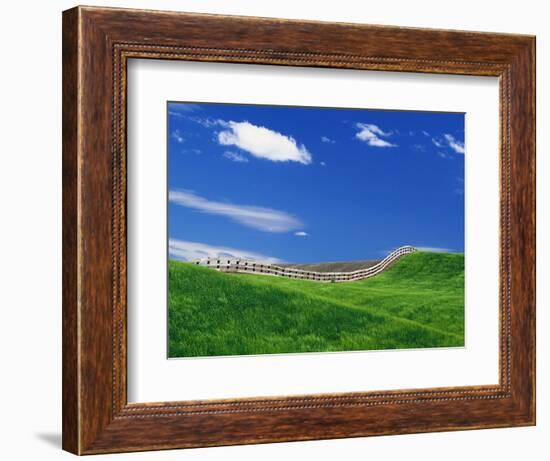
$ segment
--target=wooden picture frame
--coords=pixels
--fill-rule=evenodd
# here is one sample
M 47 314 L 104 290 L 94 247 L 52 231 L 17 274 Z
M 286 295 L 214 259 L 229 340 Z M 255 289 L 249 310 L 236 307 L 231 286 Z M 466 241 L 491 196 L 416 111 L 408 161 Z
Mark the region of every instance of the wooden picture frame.
M 76 7 L 63 13 L 63 449 L 76 454 L 86 454 L 349 437 L 533 425 L 535 421 L 535 37 L 528 36 L 287 20 L 87 7 Z M 500 380 L 498 385 L 284 397 L 129 404 L 126 395 L 126 111 L 126 62 L 132 58 L 207 61 L 447 74 L 497 76 L 500 83 L 500 151 L 501 167 L 500 220 Z

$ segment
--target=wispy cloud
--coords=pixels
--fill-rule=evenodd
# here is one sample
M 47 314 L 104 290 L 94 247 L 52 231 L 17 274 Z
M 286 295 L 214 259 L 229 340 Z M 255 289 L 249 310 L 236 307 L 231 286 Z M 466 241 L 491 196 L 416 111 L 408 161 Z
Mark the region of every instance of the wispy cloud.
M 180 143 L 184 143 L 185 141 L 185 140 L 180 130 L 178 129 L 177 129 L 172 132 L 171 137 L 176 140 L 176 142 Z
M 282 162 L 293 161 L 307 165 L 312 162 L 312 158 L 305 145 L 299 145 L 293 137 L 285 135 L 265 127 L 254 125 L 246 121 L 241 122 L 229 121 L 226 125 L 226 129 L 218 133 L 218 142 L 222 145 L 234 145 L 256 157 L 265 159 L 276 162 Z
M 456 153 L 463 154 L 465 153 L 464 143 L 458 140 L 453 136 L 450 134 L 445 134 L 444 137 L 448 144 L 450 148 L 456 152 Z
M 464 143 L 458 140 L 450 134 L 444 134 L 443 137 L 436 137 L 430 138 L 433 144 L 440 149 L 444 149 L 451 150 L 459 154 L 464 154 L 465 152 Z M 448 156 L 444 158 L 451 158 Z
M 188 119 L 200 125 L 205 128 L 209 128 L 217 126 L 227 126 L 227 122 L 223 120 L 209 117 L 204 117 L 192 116 Z
M 396 145 L 381 138 L 387 138 L 391 136 L 392 132 L 385 132 L 380 128 L 376 125 L 372 124 L 356 123 L 356 127 L 359 131 L 356 133 L 356 137 L 362 141 L 366 142 L 368 145 L 376 147 L 396 147 Z
M 234 152 L 230 151 L 225 151 L 222 156 L 234 162 L 242 163 L 246 163 L 249 162 L 248 158 L 239 153 Z
M 323 161 L 322 162 L 321 160 L 320 165 L 324 167 L 326 166 L 326 163 Z
M 443 252 L 454 252 L 454 250 L 447 248 L 438 247 L 422 246 L 416 246 L 416 247 L 419 251 L 432 252 L 442 253 Z
M 188 103 L 179 103 L 177 104 L 170 104 L 169 115 L 178 118 L 182 118 L 188 115 L 189 113 L 201 110 L 201 108 L 198 104 Z
M 269 208 L 247 205 L 241 205 L 216 201 L 212 201 L 198 195 L 191 191 L 181 190 L 171 190 L 169 193 L 169 201 L 175 204 L 200 211 L 204 213 L 226 217 L 238 223 L 251 228 L 265 232 L 281 233 L 291 231 L 303 227 L 303 223 L 300 219 L 286 212 Z
M 333 144 L 337 141 L 335 141 L 325 136 L 322 136 L 321 139 L 322 142 L 325 143 Z
M 298 231 L 294 233 L 295 236 L 302 237 L 306 237 L 310 235 L 307 232 L 303 231 Z
M 187 241 L 175 239 L 169 239 L 169 255 L 171 259 L 175 259 L 189 261 L 205 258 L 228 258 L 247 259 L 264 262 L 273 263 L 279 263 L 284 262 L 278 258 L 251 251 L 222 246 L 216 246 L 198 242 Z
M 462 177 L 458 177 L 456 178 L 459 185 L 459 186 L 454 189 L 455 194 L 460 195 L 464 195 L 464 178 Z

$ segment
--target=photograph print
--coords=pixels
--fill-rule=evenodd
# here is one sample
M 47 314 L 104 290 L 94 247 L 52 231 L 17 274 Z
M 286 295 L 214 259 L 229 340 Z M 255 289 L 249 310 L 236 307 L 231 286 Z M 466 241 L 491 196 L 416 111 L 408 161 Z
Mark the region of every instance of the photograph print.
M 465 113 L 187 102 L 167 102 L 168 208 L 168 358 L 181 358 L 465 347 L 464 264 Z

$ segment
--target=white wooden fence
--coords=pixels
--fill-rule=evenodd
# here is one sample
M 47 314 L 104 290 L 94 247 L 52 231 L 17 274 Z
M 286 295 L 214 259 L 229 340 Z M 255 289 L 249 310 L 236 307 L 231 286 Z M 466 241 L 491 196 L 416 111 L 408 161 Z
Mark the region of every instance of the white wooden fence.
M 243 259 L 219 258 L 205 258 L 193 261 L 191 262 L 197 265 L 209 267 L 216 270 L 224 272 L 243 273 L 277 276 L 323 282 L 344 282 L 365 279 L 377 275 L 386 269 L 392 264 L 403 256 L 418 251 L 413 246 L 404 246 L 395 250 L 375 265 L 370 267 L 353 271 L 343 272 L 323 272 L 303 270 L 294 268 L 284 267 L 273 264 Z

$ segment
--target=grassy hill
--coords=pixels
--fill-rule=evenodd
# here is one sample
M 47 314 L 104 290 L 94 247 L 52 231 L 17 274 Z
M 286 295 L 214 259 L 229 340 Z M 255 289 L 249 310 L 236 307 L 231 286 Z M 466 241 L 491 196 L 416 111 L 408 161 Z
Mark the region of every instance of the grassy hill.
M 381 260 L 359 260 L 355 261 L 348 261 L 324 263 L 296 264 L 279 264 L 280 266 L 309 271 L 326 272 L 350 272 L 371 267 L 377 264 Z
M 220 273 L 210 269 L 176 261 L 169 261 L 169 357 L 184 357 L 304 352 L 314 352 L 462 346 L 464 342 L 464 255 L 458 254 L 417 252 L 404 257 L 384 273 L 369 279 L 343 283 L 324 283 L 258 275 Z

